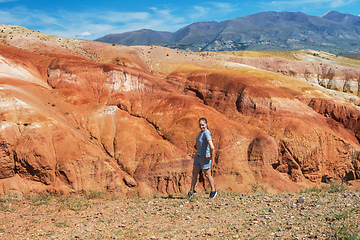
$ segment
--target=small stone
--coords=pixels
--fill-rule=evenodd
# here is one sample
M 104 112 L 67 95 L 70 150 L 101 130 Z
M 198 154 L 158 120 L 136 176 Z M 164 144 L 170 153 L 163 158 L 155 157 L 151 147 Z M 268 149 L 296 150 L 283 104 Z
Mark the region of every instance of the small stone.
M 315 235 L 310 235 L 306 237 L 309 237 L 307 238 L 313 239 L 317 239 L 317 236 Z
M 270 213 L 275 213 L 275 209 L 274 211 L 271 207 L 269 210 Z
M 305 200 L 302 198 L 298 198 L 300 199 L 297 199 L 296 203 L 304 203 Z
M 214 234 L 216 230 L 216 228 L 212 228 L 214 227 L 210 228 L 209 228 L 206 233 L 206 234 L 210 236 L 214 235 Z
M 325 219 L 327 221 L 331 221 L 332 219 L 332 218 L 327 216 Z

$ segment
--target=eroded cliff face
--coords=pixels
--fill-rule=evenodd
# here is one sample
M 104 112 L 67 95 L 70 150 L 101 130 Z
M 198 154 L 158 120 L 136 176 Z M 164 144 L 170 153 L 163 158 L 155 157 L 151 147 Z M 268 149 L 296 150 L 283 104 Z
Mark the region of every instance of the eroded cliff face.
M 332 178 L 338 179 L 353 180 L 360 178 L 359 146 L 359 110 L 356 106 L 341 99 L 327 94 L 326 90 L 295 74 L 275 73 L 243 65 L 228 65 L 235 62 L 234 57 L 213 53 L 186 53 L 159 47 L 126 47 L 69 39 L 69 45 L 59 46 L 59 38 L 37 38 L 32 32 L 27 43 L 21 42 L 23 50 L 17 49 L 19 35 L 8 38 L 5 34 L 1 39 L 8 45 L 0 44 L 0 195 L 13 192 L 54 191 L 61 192 L 99 190 L 117 191 L 124 195 L 146 195 L 187 192 L 190 182 L 195 139 L 199 131 L 197 121 L 200 117 L 207 117 L 216 149 L 213 172 L 217 188 L 230 191 L 249 191 L 251 184 L 260 182 L 268 187 L 270 191 L 296 191 L 305 187 L 310 187 Z M 199 187 L 204 188 L 206 184 L 201 176 Z M 351 95 L 357 102 L 357 91 Z M 268 60 L 267 65 L 275 64 Z M 358 69 L 352 68 L 354 74 Z

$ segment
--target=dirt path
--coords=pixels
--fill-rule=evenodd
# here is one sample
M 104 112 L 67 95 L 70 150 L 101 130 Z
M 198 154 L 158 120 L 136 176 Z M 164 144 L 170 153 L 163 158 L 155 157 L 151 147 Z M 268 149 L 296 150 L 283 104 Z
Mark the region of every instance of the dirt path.
M 352 239 L 360 239 L 359 231 L 360 219 L 360 191 L 345 191 L 334 193 L 313 191 L 305 193 L 289 193 L 277 194 L 257 193 L 241 194 L 219 193 L 216 199 L 211 200 L 207 199 L 207 195 L 200 193 L 190 200 L 181 195 L 163 197 L 143 198 L 138 197 L 126 198 L 98 194 L 91 197 L 87 196 L 68 196 L 54 197 L 45 194 L 21 199 L 8 197 L 0 199 L 0 239 L 334 239 L 346 236 Z

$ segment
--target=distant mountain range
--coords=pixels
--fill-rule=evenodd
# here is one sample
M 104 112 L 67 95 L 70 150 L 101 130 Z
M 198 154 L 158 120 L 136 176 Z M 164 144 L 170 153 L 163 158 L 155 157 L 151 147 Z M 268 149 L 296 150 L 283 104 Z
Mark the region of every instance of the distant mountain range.
M 189 51 L 223 51 L 246 50 L 284 50 L 307 49 L 321 50 L 336 54 L 360 54 L 360 17 L 348 14 L 345 14 L 334 11 L 330 11 L 320 16 L 313 16 L 307 15 L 301 12 L 263 12 L 220 22 L 213 21 L 205 22 L 199 22 L 188 25 L 174 33 L 157 31 L 145 29 L 118 34 L 109 34 L 95 40 L 101 42 L 112 43 L 130 46 L 135 45 L 156 45 Z

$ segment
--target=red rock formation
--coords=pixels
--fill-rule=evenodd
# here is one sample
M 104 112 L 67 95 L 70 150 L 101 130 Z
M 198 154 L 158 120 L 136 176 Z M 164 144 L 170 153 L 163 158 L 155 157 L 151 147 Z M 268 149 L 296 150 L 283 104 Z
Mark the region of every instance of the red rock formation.
M 262 129 L 277 142 L 271 147 L 262 147 L 266 138 L 255 138 L 249 144 L 248 156 L 243 156 L 250 162 L 253 145 L 260 146 L 255 149 L 265 149 L 256 151 L 256 155 L 268 152 L 277 152 L 272 158 L 268 158 L 268 164 L 278 171 L 287 174 L 294 182 L 301 182 L 308 179 L 314 182 L 320 182 L 323 176 L 330 176 L 336 178 L 342 176 L 350 169 L 354 170 L 354 156 L 352 152 L 358 153 L 356 133 L 345 129 L 347 125 L 343 125 L 341 120 L 330 121 L 312 110 L 307 104 L 300 101 L 292 95 L 290 89 L 282 89 L 268 82 L 264 84 L 264 79 L 247 76 L 238 77 L 234 74 L 219 73 L 207 74 L 205 78 L 193 73 L 187 78 L 189 87 L 201 100 L 229 117 L 241 122 L 249 123 Z M 353 115 L 359 114 L 358 110 L 353 106 Z M 226 107 L 222 106 L 221 102 L 227 102 Z M 357 128 L 348 128 L 353 130 Z M 263 157 L 254 157 L 258 159 Z
M 56 191 L 60 192 L 98 190 L 118 191 L 124 194 L 139 194 L 144 195 L 186 192 L 189 187 L 195 138 L 198 132 L 197 121 L 200 117 L 207 117 L 216 149 L 213 172 L 217 188 L 232 191 L 248 191 L 254 183 L 261 182 L 272 191 L 293 191 L 312 186 L 327 178 L 359 179 L 359 145 L 358 108 L 327 96 L 305 81 L 282 75 L 244 67 L 229 69 L 223 66 L 224 55 L 189 54 L 158 47 L 138 47 L 131 48 L 77 40 L 65 51 L 52 40 L 48 40 L 42 56 L 32 52 L 42 52 L 37 48 L 33 48 L 30 42 L 21 46 L 28 52 L 0 44 L 0 104 L 1 108 L 0 145 L 0 196 L 16 190 L 25 193 L 33 191 Z M 14 40 L 3 38 L 7 43 L 15 46 Z M 202 187 L 206 187 L 206 183 L 201 179 Z

